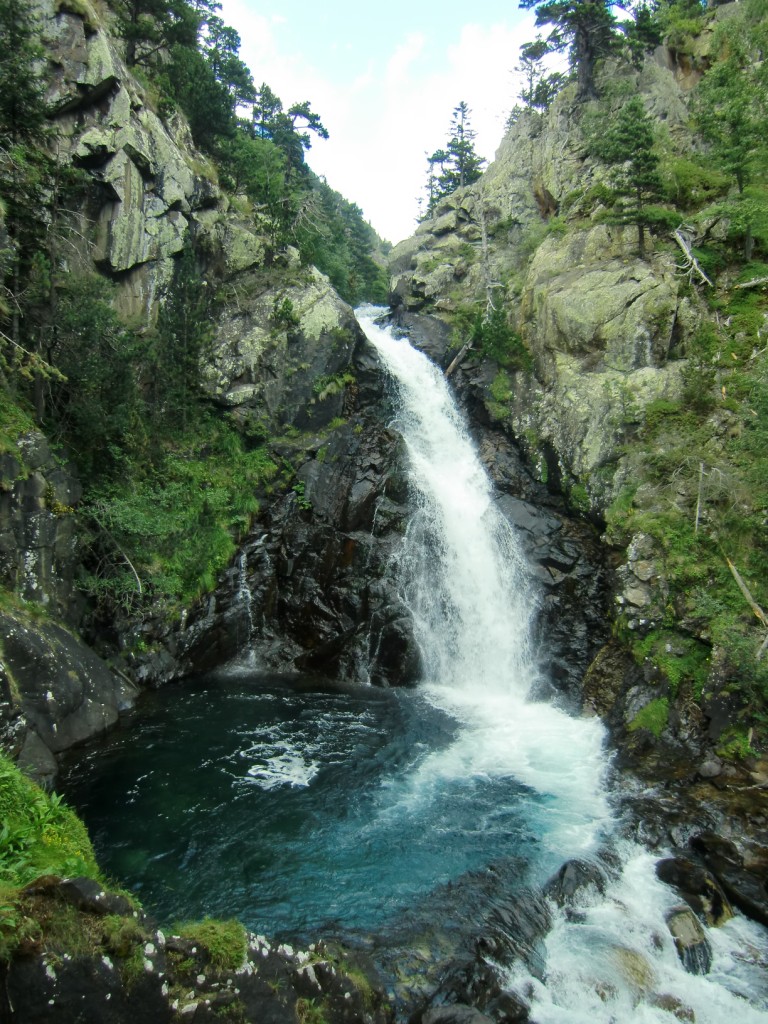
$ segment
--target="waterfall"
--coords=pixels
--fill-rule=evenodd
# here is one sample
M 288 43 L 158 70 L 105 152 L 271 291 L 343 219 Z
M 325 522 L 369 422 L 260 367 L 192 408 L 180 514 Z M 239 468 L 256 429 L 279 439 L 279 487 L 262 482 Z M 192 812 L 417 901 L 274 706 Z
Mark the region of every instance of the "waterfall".
M 683 969 L 664 918 L 680 898 L 654 877 L 655 858 L 631 843 L 618 841 L 608 801 L 603 728 L 597 719 L 575 717 L 536 697 L 544 671 L 531 642 L 531 623 L 536 611 L 536 592 L 514 531 L 495 508 L 491 487 L 442 374 L 422 354 L 375 322 L 381 310 L 364 306 L 357 317 L 395 384 L 396 428 L 405 442 L 416 507 L 396 567 L 403 600 L 412 614 L 424 664 L 424 698 L 458 722 L 453 742 L 426 755 L 415 767 L 399 795 L 395 812 L 418 811 L 446 784 L 467 779 L 515 779 L 529 791 L 540 854 L 540 880 L 568 857 L 589 855 L 601 840 L 610 840 L 625 865 L 604 896 L 596 896 L 576 913 L 555 910 L 555 924 L 547 939 L 547 973 L 544 981 L 521 971 L 511 972 L 506 983 L 524 996 L 536 1024 L 660 1024 L 681 1019 L 716 1024 L 732 1018 L 749 1024 L 768 1023 L 768 999 L 761 973 L 768 949 L 764 930 L 740 917 L 709 934 L 713 957 L 711 974 L 694 977 Z
M 541 841 L 555 859 L 584 853 L 593 848 L 609 815 L 603 780 L 607 761 L 602 753 L 604 730 L 597 719 L 576 719 L 553 705 L 534 699 L 542 674 L 530 637 L 536 606 L 536 593 L 520 543 L 494 502 L 491 486 L 442 373 L 406 341 L 374 323 L 379 310 L 366 306 L 357 316 L 396 385 L 396 427 L 405 441 L 416 505 L 395 570 L 401 582 L 403 600 L 412 613 L 425 668 L 422 691 L 431 702 L 457 719 L 462 725 L 453 744 L 429 755 L 414 774 L 409 800 L 427 796 L 436 782 L 468 777 L 515 778 L 543 797 Z M 544 859 L 541 869 L 556 867 L 555 860 Z

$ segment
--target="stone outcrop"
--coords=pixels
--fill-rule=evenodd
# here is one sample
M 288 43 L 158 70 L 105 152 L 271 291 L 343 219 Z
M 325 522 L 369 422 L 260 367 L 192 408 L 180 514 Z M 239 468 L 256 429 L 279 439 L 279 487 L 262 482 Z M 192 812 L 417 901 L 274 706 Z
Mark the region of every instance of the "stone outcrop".
M 273 1024 L 294 1024 L 314 1011 L 330 1024 L 389 1024 L 392 1018 L 382 986 L 368 959 L 349 950 L 315 943 L 308 950 L 271 942 L 261 935 L 243 932 L 241 962 L 236 964 L 233 950 L 226 950 L 228 963 L 222 963 L 222 949 L 202 938 L 166 933 L 144 914 L 133 909 L 125 898 L 104 889 L 90 878 L 59 879 L 49 876 L 34 883 L 22 893 L 21 900 L 48 904 L 47 923 L 66 918 L 71 933 L 77 928 L 81 936 L 77 955 L 72 955 L 52 928 L 42 953 L 42 935 L 30 940 L 20 954 L 0 966 L 0 1003 L 5 1019 L 57 1024 L 86 1020 L 117 1024 L 145 1021 L 157 1024 L 181 1020 L 207 1021 L 269 1021 Z
M 584 488 L 592 511 L 600 512 L 616 496 L 629 472 L 618 450 L 637 431 L 651 402 L 680 397 L 684 362 L 679 356 L 697 324 L 697 312 L 681 291 L 673 257 L 659 248 L 643 260 L 636 252 L 636 231 L 600 224 L 601 207 L 588 197 L 605 176 L 605 168 L 589 156 L 584 124 L 589 112 L 574 104 L 571 88 L 563 90 L 546 116 L 527 111 L 507 133 L 492 164 L 478 182 L 445 198 L 411 238 L 394 248 L 390 263 L 392 302 L 406 312 L 429 313 L 448 322 L 464 307 L 486 308 L 488 299 L 503 305 L 532 360 L 534 370 L 509 373 L 507 398 L 493 401 L 494 414 L 527 449 L 534 464 L 550 460 L 566 486 Z M 667 52 L 660 50 L 656 61 L 649 61 L 641 72 L 622 72 L 674 135 L 682 131 L 686 118 L 685 97 L 668 66 Z M 465 339 L 454 338 L 454 355 Z
M 0 647 L 0 683 L 2 687 L 0 718 L 14 727 L 11 734 L 22 767 L 33 777 L 44 783 L 50 782 L 56 773 L 54 754 L 83 741 L 115 724 L 119 713 L 131 707 L 137 693 L 136 688 L 110 671 L 103 661 L 71 633 L 55 623 L 26 621 L 6 614 L 0 614 L 0 628 L 3 638 Z
M 21 437 L 15 453 L 0 455 L 0 582 L 26 600 L 44 605 L 51 614 L 66 621 L 73 621 L 72 594 L 74 577 L 78 563 L 74 514 L 83 490 L 72 468 L 55 457 L 47 440 L 40 432 L 29 432 Z
M 158 302 L 173 273 L 174 258 L 183 248 L 187 232 L 196 229 L 196 218 L 223 202 L 212 166 L 194 147 L 188 125 L 179 116 L 163 119 L 154 111 L 137 80 L 130 74 L 107 29 L 94 12 L 92 18 L 67 10 L 67 5 L 40 0 L 50 71 L 48 97 L 59 133 L 59 158 L 87 170 L 91 181 L 89 208 L 80 218 L 72 235 L 78 253 L 72 257 L 72 267 L 96 265 L 118 280 L 118 306 L 124 314 L 145 320 L 156 315 Z

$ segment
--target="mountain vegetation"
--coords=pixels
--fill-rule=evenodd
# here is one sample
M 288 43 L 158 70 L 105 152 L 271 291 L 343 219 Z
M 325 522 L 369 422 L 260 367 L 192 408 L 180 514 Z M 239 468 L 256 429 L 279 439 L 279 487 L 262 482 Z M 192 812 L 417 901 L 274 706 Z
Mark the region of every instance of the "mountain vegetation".
M 732 725 L 721 740 L 721 752 L 735 754 L 763 744 L 768 733 L 768 660 L 766 655 L 768 549 L 763 528 L 767 494 L 766 344 L 768 261 L 768 80 L 764 58 L 768 45 L 768 21 L 760 1 L 738 4 L 725 19 L 695 0 L 634 6 L 632 22 L 617 23 L 612 4 L 578 0 L 574 3 L 520 4 L 536 7 L 538 25 L 552 25 L 547 47 L 568 48 L 579 100 L 584 101 L 583 124 L 597 172 L 591 191 L 569 197 L 562 209 L 558 231 L 578 229 L 587 215 L 605 223 L 636 226 L 638 255 L 647 258 L 646 233 L 653 235 L 655 250 L 677 246 L 689 294 L 699 312 L 699 327 L 685 350 L 685 385 L 678 400 L 661 399 L 641 413 L 627 408 L 626 449 L 633 467 L 631 479 L 605 512 L 609 539 L 627 545 L 638 535 L 650 535 L 658 545 L 669 590 L 660 621 L 645 635 L 625 635 L 640 664 L 654 664 L 669 681 L 672 698 L 707 705 L 716 697 L 740 708 L 741 725 Z M 691 97 L 688 132 L 674 137 L 648 113 L 646 97 L 622 94 L 619 70 L 664 36 L 682 53 L 692 53 L 702 31 L 713 33 L 708 59 L 700 64 Z M 572 491 L 590 504 L 582 482 L 574 482 Z
M 471 126 L 471 111 L 465 102 L 461 101 L 453 111 L 448 140 L 445 148 L 440 148 L 427 158 L 428 166 L 428 178 L 426 188 L 426 201 L 424 205 L 424 216 L 430 216 L 441 199 L 461 188 L 478 180 L 482 172 L 483 165 L 486 161 L 476 153 L 474 143 L 476 133 Z
M 187 237 L 155 323 L 135 323 L 117 314 L 113 300 L 114 284 L 101 274 L 68 271 L 75 244 L 71 212 L 88 201 L 88 172 L 57 157 L 57 123 L 47 102 L 41 29 L 35 7 L 21 0 L 1 0 L 0 35 L 8 44 L 0 56 L 0 430 L 12 451 L 17 423 L 34 423 L 71 453 L 84 477 L 91 553 L 84 589 L 100 601 L 126 608 L 152 600 L 174 604 L 211 588 L 258 504 L 254 495 L 276 475 L 276 468 L 259 439 L 249 442 L 209 402 L 201 385 L 201 365 L 211 343 L 211 322 L 222 302 L 215 280 L 207 280 L 202 244 Z M 315 175 L 304 161 L 314 139 L 326 140 L 329 134 L 307 100 L 286 107 L 265 83 L 258 88 L 239 56 L 240 37 L 215 14 L 219 5 L 201 0 L 117 0 L 108 12 L 124 42 L 126 61 L 143 80 L 156 110 L 167 119 L 180 110 L 189 121 L 194 141 L 211 161 L 210 171 L 268 243 L 267 261 L 291 245 L 303 262 L 327 273 L 338 293 L 351 303 L 386 300 L 382 255 L 386 248 L 357 208 Z

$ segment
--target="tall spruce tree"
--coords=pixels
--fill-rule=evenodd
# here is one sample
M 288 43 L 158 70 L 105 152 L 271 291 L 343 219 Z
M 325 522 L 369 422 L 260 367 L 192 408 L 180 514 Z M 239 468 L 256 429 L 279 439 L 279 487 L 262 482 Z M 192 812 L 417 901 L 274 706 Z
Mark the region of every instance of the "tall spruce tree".
M 536 26 L 553 26 L 546 42 L 549 52 L 568 51 L 571 63 L 576 72 L 578 98 L 584 100 L 596 97 L 595 69 L 598 60 L 613 51 L 618 44 L 617 22 L 611 10 L 615 6 L 624 6 L 617 0 L 524 0 L 519 0 L 519 6 L 524 9 L 536 9 Z
M 623 225 L 636 225 L 638 233 L 638 251 L 643 257 L 645 249 L 645 229 L 658 222 L 657 212 L 650 205 L 662 196 L 663 186 L 658 168 L 659 160 L 654 150 L 655 138 L 652 121 L 639 97 L 635 96 L 625 102 L 616 116 L 593 141 L 592 150 L 597 157 L 613 167 L 612 181 L 613 207 L 607 218 L 610 222 Z
M 448 141 L 445 149 L 439 149 L 427 158 L 428 162 L 427 202 L 426 215 L 430 215 L 441 198 L 452 193 L 457 189 L 473 183 L 481 176 L 485 159 L 476 153 L 474 145 L 476 133 L 471 127 L 470 116 L 471 112 L 466 102 L 461 101 L 453 112 Z M 434 173 L 437 166 L 441 167 L 439 173 Z

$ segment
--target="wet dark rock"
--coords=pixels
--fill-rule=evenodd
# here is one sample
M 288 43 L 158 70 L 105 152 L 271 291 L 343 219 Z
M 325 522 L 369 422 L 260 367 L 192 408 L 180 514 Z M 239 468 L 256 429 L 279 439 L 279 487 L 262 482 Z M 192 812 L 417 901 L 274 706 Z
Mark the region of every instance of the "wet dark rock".
M 14 1016 L 8 1019 L 34 1024 L 80 1024 L 84 1021 L 97 1021 L 101 1024 L 133 1024 L 138 1021 L 165 1024 L 173 1019 L 172 1010 L 162 991 L 163 981 L 155 974 L 143 973 L 130 988 L 125 985 L 116 966 L 106 958 L 82 956 L 70 959 L 56 958 L 55 967 L 42 956 L 26 956 L 13 959 L 5 970 L 3 989 L 8 1002 L 13 1008 Z
M 26 622 L 7 614 L 0 614 L 0 627 L 3 637 L 3 660 L 14 682 L 12 701 L 23 713 L 26 724 L 50 752 L 57 753 L 100 733 L 115 723 L 120 712 L 129 708 L 136 697 L 136 689 L 112 672 L 96 654 L 66 629 L 52 622 Z M 51 765 L 38 745 L 34 740 L 27 750 L 27 756 L 36 773 L 45 775 Z
M 421 1018 L 422 1024 L 492 1024 L 492 1019 L 473 1006 L 455 1004 L 434 1007 L 426 1011 Z
M 577 859 L 572 859 L 564 863 L 558 871 L 544 886 L 543 893 L 561 907 L 576 901 L 591 890 L 602 894 L 606 891 L 607 878 L 604 870 L 597 862 Z
M 45 605 L 50 613 L 69 623 L 77 623 L 81 603 L 75 599 L 73 582 L 78 566 L 78 548 L 73 511 L 81 499 L 82 487 L 72 467 L 64 465 L 54 455 L 46 438 L 40 433 L 32 432 L 19 439 L 19 455 L 0 455 L 0 581 L 25 600 Z
M 768 888 L 763 864 L 756 864 L 757 871 L 745 865 L 744 859 L 734 842 L 715 833 L 700 833 L 690 839 L 690 846 L 700 857 L 718 881 L 731 903 L 748 916 L 768 927 Z
M 459 349 L 454 346 L 451 328 L 444 321 L 432 316 L 416 314 L 399 308 L 394 311 L 393 320 L 394 324 L 406 333 L 415 347 L 422 351 L 438 366 L 446 368 Z
M 675 889 L 701 920 L 711 927 L 720 925 L 733 916 L 727 897 L 711 872 L 692 860 L 682 857 L 664 858 L 656 864 L 656 873 L 658 878 Z
M 83 877 L 77 877 L 69 879 L 65 879 L 48 889 L 48 894 L 74 906 L 79 910 L 98 915 L 116 914 L 121 915 L 132 914 L 132 904 L 124 897 L 109 891 L 91 878 Z
M 502 990 L 499 995 L 488 1004 L 487 1009 L 489 1015 L 499 1024 L 525 1024 L 529 1021 L 530 1005 L 521 994 L 508 990 Z
M 667 926 L 674 939 L 678 956 L 686 971 L 692 974 L 701 975 L 709 973 L 712 962 L 712 950 L 701 924 L 689 906 L 678 906 L 669 911 L 666 916 Z

